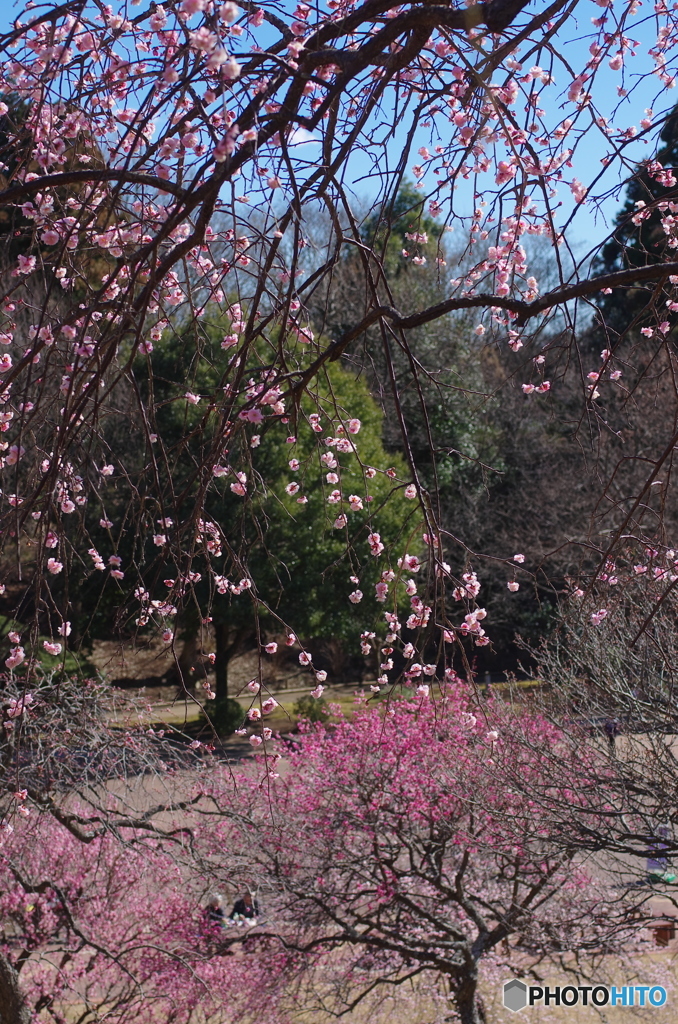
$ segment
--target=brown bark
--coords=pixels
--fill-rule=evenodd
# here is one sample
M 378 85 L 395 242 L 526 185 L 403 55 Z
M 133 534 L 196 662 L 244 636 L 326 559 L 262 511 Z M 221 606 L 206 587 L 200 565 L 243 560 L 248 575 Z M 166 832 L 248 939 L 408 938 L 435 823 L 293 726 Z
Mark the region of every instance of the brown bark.
M 228 667 L 230 660 L 245 650 L 248 644 L 254 640 L 254 633 L 251 626 L 237 628 L 225 621 L 214 623 L 215 645 L 215 699 L 219 701 L 228 698 Z
M 0 954 L 0 1024 L 30 1024 L 32 1014 L 21 993 L 18 974 L 10 962 L 4 955 Z
M 215 696 L 217 701 L 223 700 L 228 697 L 228 665 L 230 658 L 230 646 L 228 642 L 229 626 L 221 621 L 214 624 L 215 640 Z
M 482 1001 L 477 993 L 478 979 L 477 970 L 474 970 L 461 980 L 456 987 L 455 1001 L 461 1024 L 486 1024 L 486 1018 Z

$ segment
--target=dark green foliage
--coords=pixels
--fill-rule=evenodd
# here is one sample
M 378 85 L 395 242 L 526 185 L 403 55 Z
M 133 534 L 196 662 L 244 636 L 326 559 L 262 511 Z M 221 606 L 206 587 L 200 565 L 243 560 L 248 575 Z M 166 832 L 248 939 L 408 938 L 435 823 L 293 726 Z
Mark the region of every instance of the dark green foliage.
M 331 716 L 331 712 L 326 700 L 322 697 L 317 699 L 309 695 L 303 695 L 293 706 L 293 711 L 297 719 L 302 719 L 314 723 L 326 723 Z
M 227 697 L 220 700 L 206 702 L 203 709 L 205 716 L 220 737 L 226 737 L 242 726 L 245 720 L 245 715 L 242 707 L 237 700 Z
M 364 242 L 382 258 L 385 272 L 389 278 L 397 277 L 410 271 L 420 272 L 401 256 L 403 248 L 413 255 L 425 254 L 429 259 L 438 251 L 443 229 L 433 218 L 425 214 L 425 204 L 420 192 L 406 180 L 400 187 L 393 201 L 374 212 L 362 225 L 361 234 Z M 407 234 L 428 235 L 428 243 L 420 243 L 407 238 Z M 354 258 L 351 253 L 349 263 Z
M 676 201 L 678 197 L 678 185 L 661 185 L 649 171 L 648 166 L 654 159 L 668 170 L 674 169 L 674 177 L 678 177 L 678 107 L 674 107 L 667 119 L 660 136 L 663 145 L 653 157 L 639 164 L 626 190 L 626 200 L 616 217 L 613 235 L 603 248 L 601 254 L 593 263 L 594 274 L 604 274 L 626 269 L 650 265 L 676 258 L 676 251 L 668 248 L 668 238 L 661 224 L 662 213 L 655 205 L 661 201 Z M 609 295 L 599 295 L 598 304 L 603 314 L 606 326 L 621 334 L 647 306 L 655 287 L 654 282 L 644 286 L 617 288 Z M 638 203 L 654 207 L 650 216 L 636 225 L 632 218 L 639 213 Z M 662 298 L 655 305 L 663 306 Z
M 153 599 L 168 595 L 181 612 L 172 627 L 179 641 L 190 643 L 200 634 L 205 651 L 210 649 L 202 621 L 210 615 L 216 643 L 217 698 L 226 694 L 226 667 L 233 656 L 256 644 L 257 631 L 278 637 L 286 627 L 293 631 L 336 677 L 349 668 L 347 657 L 359 651 L 360 633 L 384 608 L 376 603 L 374 586 L 386 564 L 370 555 L 366 536 L 377 528 L 393 560 L 419 543 L 420 519 L 417 503 L 403 498 L 402 489 L 408 475 L 402 459 L 385 451 L 382 442 L 382 414 L 364 382 L 335 363 L 320 375 L 314 398 L 303 397 L 296 424 L 270 417 L 256 427 L 244 421 L 223 441 L 223 408 L 186 402 L 185 393 L 217 395 L 229 373 L 230 355 L 219 345 L 230 322 L 205 318 L 178 331 L 168 330 L 149 356 L 139 357 L 134 364 L 135 384 L 147 405 L 150 428 L 163 442 L 153 447 L 127 423 L 109 421 L 109 429 L 124 432 L 118 441 L 129 449 L 126 461 L 130 481 L 138 474 L 137 489 L 145 488 L 146 518 L 136 536 L 129 530 L 125 549 L 117 549 L 125 566 L 135 562 Z M 360 458 L 351 453 L 339 454 L 342 493 L 362 495 L 365 509 L 351 515 L 347 530 L 333 528 L 340 509 L 328 502 L 327 467 L 319 463 L 325 434 L 333 434 L 338 416 L 345 422 L 356 417 L 363 424 L 355 438 Z M 118 584 L 91 573 L 80 587 L 90 632 L 108 638 L 117 631 L 133 633 L 138 604 L 130 593 L 126 619 L 111 621 L 120 604 Z M 204 517 L 223 531 L 222 552 L 209 554 L 199 536 L 195 495 L 207 485 Z M 107 515 L 118 523 L 131 496 L 128 481 L 116 475 L 107 486 Z M 247 474 L 247 497 L 232 493 L 233 474 L 212 479 L 211 468 L 216 463 Z M 163 583 L 189 571 L 202 575 L 188 593 L 173 596 Z M 238 594 L 215 592 L 214 573 L 236 584 L 246 576 L 256 585 Z M 95 545 L 107 550 L 105 530 L 98 525 L 99 510 L 91 510 L 90 534 Z M 264 351 L 251 351 L 246 374 L 258 380 L 266 361 Z M 364 598 L 359 608 L 348 601 L 352 575 L 359 575 Z M 323 433 L 314 432 L 308 417 L 319 414 Z M 299 495 L 287 495 L 285 487 L 294 481 L 300 484 Z M 142 475 L 151 458 L 156 460 L 154 476 Z M 179 527 L 189 539 L 181 546 L 176 538 Z M 167 536 L 165 545 L 152 542 L 157 532 Z M 377 475 L 367 479 L 364 467 L 377 467 Z M 289 469 L 290 457 L 299 459 L 299 471 Z M 250 447 L 254 434 L 262 436 L 260 446 Z M 384 473 L 388 466 L 395 468 L 395 481 Z M 166 517 L 173 521 L 167 528 L 156 525 Z M 308 359 L 307 350 L 299 348 L 298 359 Z M 291 432 L 298 438 L 293 446 L 286 441 Z M 193 547 L 190 565 L 184 552 Z

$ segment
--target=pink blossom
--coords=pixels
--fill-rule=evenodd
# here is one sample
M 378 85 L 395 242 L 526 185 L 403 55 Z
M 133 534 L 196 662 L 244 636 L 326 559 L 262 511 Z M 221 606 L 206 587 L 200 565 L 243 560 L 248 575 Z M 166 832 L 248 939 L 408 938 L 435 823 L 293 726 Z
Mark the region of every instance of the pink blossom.
M 241 66 L 234 57 L 230 57 L 222 66 L 221 71 L 222 77 L 227 81 L 233 81 L 239 77 L 241 73 Z
M 361 427 L 361 423 L 360 419 L 355 418 L 348 421 L 348 431 L 352 434 L 356 434 L 360 431 Z
M 308 652 L 302 651 L 299 655 L 298 659 L 300 664 L 304 666 L 310 665 L 312 661 L 312 657 Z
M 405 498 L 412 499 L 416 498 L 417 494 L 416 488 L 414 484 L 410 484 L 405 487 L 404 492 Z
M 367 539 L 370 547 L 371 554 L 376 557 L 384 550 L 384 546 L 381 541 L 380 534 L 375 532 L 369 534 Z
M 507 587 L 511 592 L 515 592 L 519 590 L 519 583 L 515 581 L 507 581 Z
M 46 652 L 51 655 L 56 656 L 60 654 L 62 650 L 62 644 L 57 642 L 52 643 L 48 641 L 44 641 L 43 646 Z
M 265 645 L 264 650 L 269 654 L 273 654 L 277 652 L 278 646 L 276 642 L 271 642 Z
M 319 685 L 309 693 L 313 698 L 319 699 L 322 695 L 325 688 L 323 685 Z
M 260 690 L 260 683 L 254 679 L 249 681 L 246 688 L 250 692 L 256 695 Z
M 7 465 L 15 465 L 22 457 L 25 453 L 25 449 L 16 445 L 12 445 L 9 449 L 5 460 Z
M 224 3 L 223 3 L 219 9 L 219 16 L 221 21 L 227 24 L 236 20 L 240 16 L 240 11 L 236 4 L 228 0 Z
M 10 669 L 15 668 L 25 660 L 25 652 L 22 646 L 18 645 L 11 649 L 10 654 L 5 661 L 5 665 Z M 23 706 L 19 704 L 16 700 L 10 700 L 11 710 L 8 714 L 10 718 L 19 716 L 23 710 Z
M 348 499 L 351 511 L 359 511 L 363 509 L 363 503 L 360 497 L 354 494 L 353 495 L 349 495 Z
M 254 734 L 249 737 L 249 742 L 252 747 L 257 747 L 261 745 L 263 741 L 262 737 L 258 735 Z
M 363 598 L 363 594 L 358 588 L 349 594 L 349 601 L 354 604 L 357 604 L 361 602 Z
M 52 557 L 47 560 L 47 566 L 48 572 L 54 575 L 58 574 L 62 571 L 63 567 L 63 563 Z
M 585 202 L 586 197 L 588 190 L 577 178 L 574 178 L 570 184 L 570 188 L 577 203 L 581 203 Z
M 35 269 L 36 263 L 36 257 L 32 256 L 27 257 L 20 254 L 17 261 L 18 265 L 16 269 L 13 272 L 13 276 L 26 275 L 30 274 Z

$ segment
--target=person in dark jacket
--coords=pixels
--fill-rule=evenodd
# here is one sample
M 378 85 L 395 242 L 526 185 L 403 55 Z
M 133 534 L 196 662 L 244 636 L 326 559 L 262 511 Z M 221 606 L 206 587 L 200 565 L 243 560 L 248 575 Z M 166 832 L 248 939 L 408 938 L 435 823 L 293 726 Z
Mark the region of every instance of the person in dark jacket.
M 257 918 L 259 910 L 257 901 L 253 898 L 251 893 L 248 891 L 240 898 L 235 902 L 231 913 L 228 919 L 233 920 L 237 918 L 243 918 L 250 921 Z

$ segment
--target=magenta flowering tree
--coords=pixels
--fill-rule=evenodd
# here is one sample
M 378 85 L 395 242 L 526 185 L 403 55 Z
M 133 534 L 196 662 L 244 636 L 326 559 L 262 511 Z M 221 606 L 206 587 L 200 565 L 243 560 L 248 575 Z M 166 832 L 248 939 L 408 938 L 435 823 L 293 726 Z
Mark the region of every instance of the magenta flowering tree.
M 300 1000 L 303 1007 L 350 1013 L 363 1001 L 374 1007 L 411 982 L 420 987 L 463 1024 L 484 1021 L 481 981 L 507 980 L 511 972 L 528 975 L 545 963 L 586 953 L 589 970 L 598 958 L 633 944 L 638 925 L 627 917 L 631 906 L 576 855 L 577 843 L 553 842 L 551 807 L 565 801 L 586 810 L 586 777 L 596 772 L 596 756 L 570 746 L 544 719 L 490 702 L 479 712 L 465 686 L 448 687 L 438 704 L 423 694 L 385 706 L 358 709 L 354 719 L 332 727 L 310 726 L 301 734 L 281 778 L 274 774 L 266 790 L 255 779 L 248 810 L 227 815 L 223 843 L 232 853 L 227 876 L 260 888 L 271 918 L 266 928 L 285 948 L 299 953 Z M 559 780 L 543 784 L 554 761 L 559 765 Z
M 294 956 L 279 948 L 267 948 L 265 957 L 251 957 L 242 949 L 247 937 L 236 930 L 218 951 L 204 918 L 203 907 L 208 898 L 204 881 L 182 865 L 181 845 L 173 846 L 128 827 L 121 836 L 110 832 L 83 843 L 51 817 L 24 818 L 12 836 L 4 838 L 0 904 L 1 926 L 0 1009 L 7 1024 L 26 1024 L 30 1021 L 62 1021 L 74 1013 L 78 1019 L 126 1021 L 151 1014 L 155 1020 L 190 1022 L 198 1011 L 202 1021 L 222 1020 L 225 1005 L 231 1014 L 242 1014 L 247 1006 L 260 1020 L 277 1024 L 283 1020 L 276 1010 L 276 992 Z

